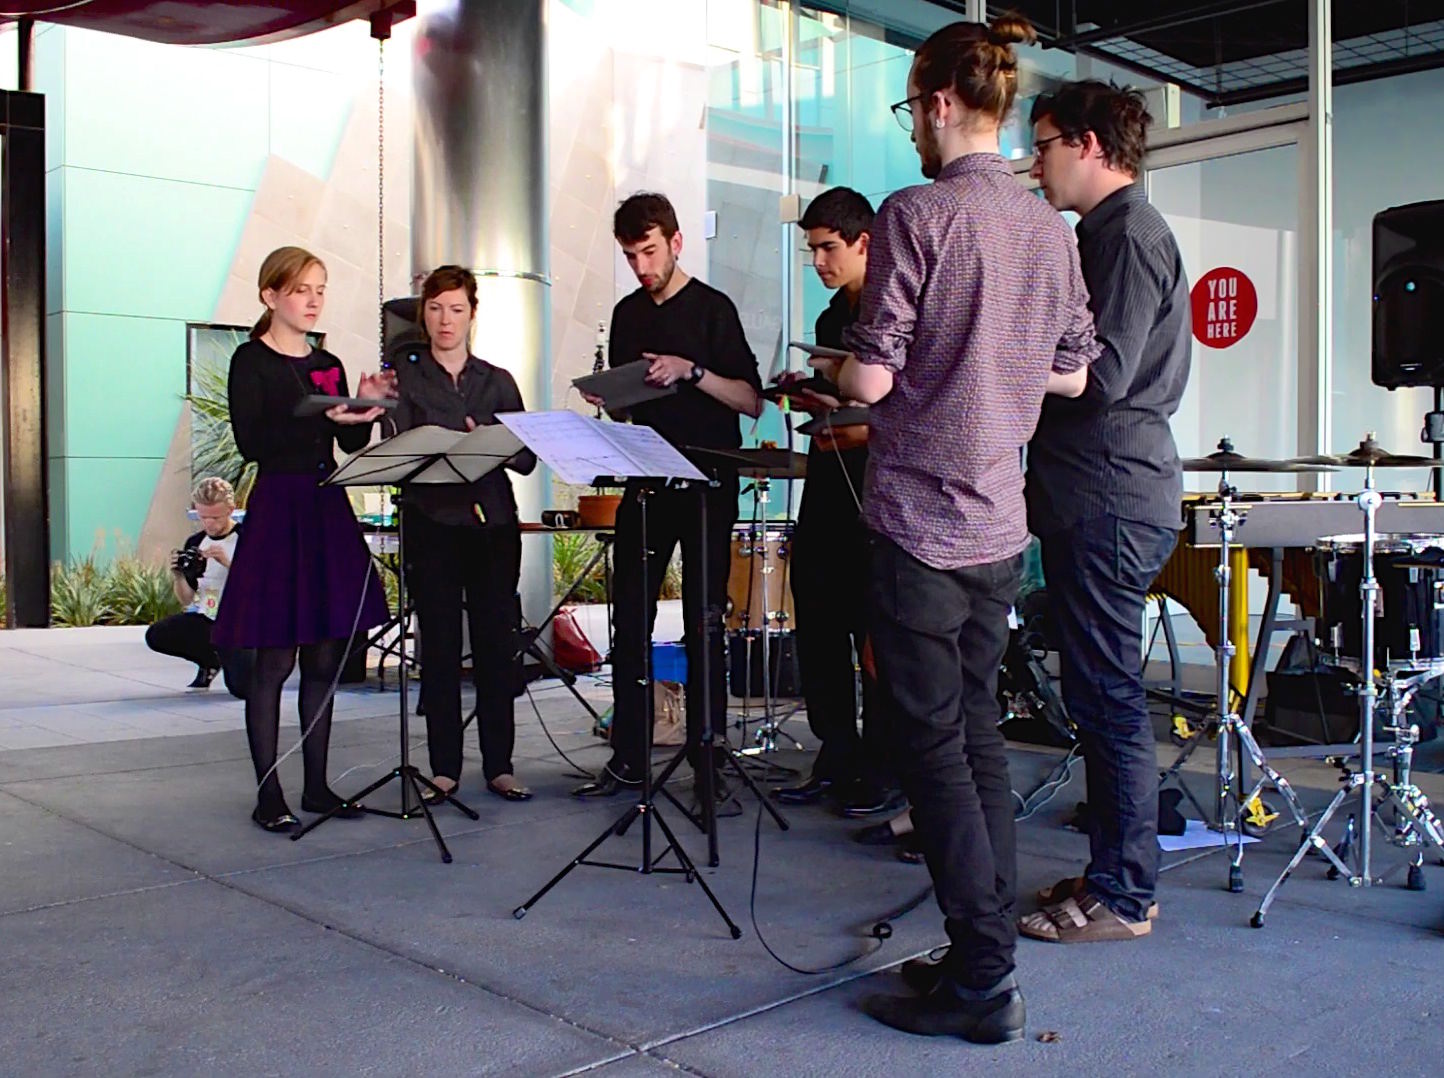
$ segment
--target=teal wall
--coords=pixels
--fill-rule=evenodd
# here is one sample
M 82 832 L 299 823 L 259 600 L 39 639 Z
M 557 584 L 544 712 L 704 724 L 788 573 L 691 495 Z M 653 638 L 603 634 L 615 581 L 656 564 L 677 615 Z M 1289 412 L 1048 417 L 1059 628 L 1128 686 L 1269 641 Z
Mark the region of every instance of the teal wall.
M 337 72 L 269 59 L 261 50 L 185 49 L 105 34 L 47 26 L 36 37 L 37 86 L 47 95 L 47 195 L 50 225 L 48 276 L 52 549 L 55 558 L 83 557 L 99 546 L 105 556 L 137 542 L 179 419 L 186 386 L 186 323 L 212 321 L 269 155 L 276 155 L 322 178 L 328 174 L 354 99 L 355 79 Z

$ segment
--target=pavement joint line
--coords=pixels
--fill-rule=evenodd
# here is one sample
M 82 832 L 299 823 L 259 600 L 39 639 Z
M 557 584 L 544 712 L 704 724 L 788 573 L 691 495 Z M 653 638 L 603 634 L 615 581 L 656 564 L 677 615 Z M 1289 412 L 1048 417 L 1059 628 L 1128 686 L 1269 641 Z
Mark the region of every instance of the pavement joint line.
M 27 801 L 32 806 L 192 874 L 194 879 L 122 893 L 139 893 L 181 883 L 210 882 L 233 892 L 283 911 L 301 920 L 407 964 L 447 978 L 474 990 L 523 1008 L 613 1044 L 629 1049 L 633 1055 L 639 1048 L 612 1034 L 591 1028 L 582 1023 L 484 985 L 473 982 L 458 974 L 440 969 L 398 948 L 381 944 L 358 931 L 331 924 L 287 903 L 244 887 L 224 874 L 209 873 L 157 852 L 146 850 L 129 840 L 110 834 L 91 824 Z M 112 896 L 93 896 L 55 906 L 68 905 Z M 337 855 L 329 855 L 314 861 L 337 859 Z M 429 834 L 415 841 L 430 841 Z

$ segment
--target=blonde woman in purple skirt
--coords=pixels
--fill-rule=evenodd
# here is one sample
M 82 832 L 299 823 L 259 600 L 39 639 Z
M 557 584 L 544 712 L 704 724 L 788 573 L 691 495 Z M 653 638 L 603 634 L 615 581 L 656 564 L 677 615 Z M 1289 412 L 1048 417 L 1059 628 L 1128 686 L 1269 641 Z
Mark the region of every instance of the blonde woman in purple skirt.
M 368 444 L 380 406 L 357 411 L 339 405 L 320 415 L 297 417 L 296 405 L 309 394 L 349 396 L 345 371 L 337 358 L 307 341 L 324 305 L 326 269 L 318 257 L 298 247 L 282 247 L 265 258 L 258 278 L 259 297 L 265 309 L 246 342 L 235 351 L 229 371 L 228 396 L 234 438 L 243 457 L 258 464 L 258 477 L 247 504 L 246 528 L 236 551 L 212 635 L 217 647 L 255 649 L 256 660 L 245 708 L 246 727 L 258 785 L 253 821 L 268 832 L 286 833 L 298 827 L 275 772 L 282 686 L 299 659 L 304 788 L 300 805 L 306 812 L 325 813 L 345 803 L 327 784 L 327 757 L 332 716 L 332 692 L 352 634 L 381 624 L 387 616 L 385 597 L 349 502 L 341 489 L 319 485 L 335 468 L 335 447 L 351 453 Z M 356 396 L 382 399 L 393 392 L 381 376 L 364 375 Z M 359 805 L 344 805 L 336 815 L 353 818 L 362 815 Z

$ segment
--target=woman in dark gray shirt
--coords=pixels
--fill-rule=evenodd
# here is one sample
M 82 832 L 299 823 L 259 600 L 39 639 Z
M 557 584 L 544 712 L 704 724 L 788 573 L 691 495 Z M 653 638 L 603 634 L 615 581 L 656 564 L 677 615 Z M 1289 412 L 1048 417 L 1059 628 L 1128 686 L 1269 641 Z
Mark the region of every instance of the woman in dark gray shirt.
M 412 489 L 404 507 L 407 582 L 415 601 L 424 654 L 421 683 L 434 785 L 450 794 L 460 781 L 462 750 L 460 687 L 463 597 L 468 620 L 480 747 L 488 792 L 518 802 L 533 796 L 513 776 L 514 700 L 521 688 L 519 583 L 521 544 L 516 504 L 507 470 L 524 475 L 534 470 L 536 458 L 524 450 L 473 484 Z M 430 274 L 422 286 L 419 317 L 430 345 L 396 364 L 398 405 L 393 418 L 398 431 L 429 424 L 466 432 L 496 422 L 496 414 L 525 409 L 513 375 L 470 354 L 470 341 L 477 304 L 475 276 L 460 266 L 443 266 Z

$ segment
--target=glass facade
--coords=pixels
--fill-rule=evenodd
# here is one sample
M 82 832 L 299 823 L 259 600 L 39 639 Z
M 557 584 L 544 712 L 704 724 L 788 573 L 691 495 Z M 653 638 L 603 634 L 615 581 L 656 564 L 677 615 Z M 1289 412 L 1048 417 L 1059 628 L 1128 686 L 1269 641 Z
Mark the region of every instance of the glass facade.
M 51 473 L 56 557 L 87 554 L 98 537 L 165 546 L 165 525 L 185 507 L 182 463 L 193 455 L 183 408 L 187 324 L 248 324 L 255 312 L 254 275 L 264 252 L 289 241 L 317 248 L 332 270 L 327 339 L 348 364 L 363 370 L 375 355 L 377 49 L 358 22 L 277 46 L 187 50 L 41 24 L 35 43 L 35 81 L 47 96 Z M 615 202 L 638 189 L 665 190 L 677 205 L 686 243 L 682 264 L 735 299 L 764 381 L 802 360 L 786 341 L 808 338 L 828 295 L 811 270 L 793 214 L 824 188 L 845 183 L 876 202 L 920 178 L 914 148 L 887 108 L 903 96 L 914 46 L 957 13 L 921 0 L 791 3 L 774 0 L 548 0 L 552 391 L 554 407 L 582 407 L 569 382 L 592 367 L 614 302 L 636 286 L 609 233 Z M 1177 433 L 1185 452 L 1206 452 L 1224 432 L 1255 455 L 1288 455 L 1296 450 L 1298 150 L 1290 147 L 1162 170 L 1151 179 L 1153 197 L 1189 244 L 1191 274 L 1248 258 L 1259 266 L 1260 317 L 1246 348 L 1203 349 Z M 1426 139 L 1397 142 L 1400 99 L 1417 115 L 1444 99 L 1444 73 L 1428 72 L 1336 90 L 1333 448 L 1344 450 L 1370 429 L 1397 452 L 1414 450 L 1428 391 L 1385 392 L 1369 384 L 1370 223 L 1380 208 L 1430 197 L 1443 152 Z M 409 292 L 410 29 L 404 22 L 387 48 L 386 294 Z M 1023 50 L 1019 107 L 1003 133 L 1005 156 L 1026 156 L 1030 100 L 1060 79 L 1087 75 L 1139 83 L 1137 77 L 1069 54 L 1035 48 Z M 769 408 L 748 440 L 788 440 L 786 418 Z M 1183 102 L 1184 121 L 1203 116 L 1197 102 Z M 122 391 L 131 403 L 123 416 L 109 405 Z

